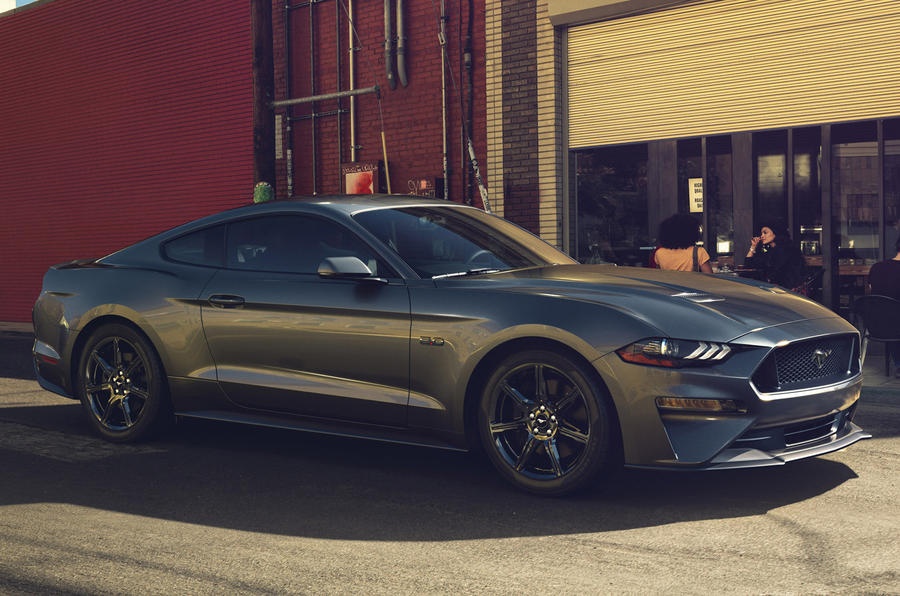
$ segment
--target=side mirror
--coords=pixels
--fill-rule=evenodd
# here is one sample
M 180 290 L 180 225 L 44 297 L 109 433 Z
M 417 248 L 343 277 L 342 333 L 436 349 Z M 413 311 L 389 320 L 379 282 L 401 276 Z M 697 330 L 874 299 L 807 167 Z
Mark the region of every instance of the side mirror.
M 335 257 L 327 257 L 318 266 L 317 272 L 320 277 L 327 278 L 335 278 L 339 279 L 344 278 L 367 279 L 375 281 L 387 281 L 380 278 L 375 278 L 369 267 L 358 258 L 351 256 L 337 256 Z

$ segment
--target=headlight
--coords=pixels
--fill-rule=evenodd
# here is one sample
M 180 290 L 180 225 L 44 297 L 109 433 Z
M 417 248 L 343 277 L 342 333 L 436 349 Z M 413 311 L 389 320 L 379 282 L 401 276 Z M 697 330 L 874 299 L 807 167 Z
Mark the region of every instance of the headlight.
M 624 360 L 628 362 L 653 366 L 674 367 L 705 365 L 721 362 L 733 351 L 727 344 L 690 340 L 685 340 L 666 338 L 648 338 L 629 345 L 617 350 L 617 354 Z

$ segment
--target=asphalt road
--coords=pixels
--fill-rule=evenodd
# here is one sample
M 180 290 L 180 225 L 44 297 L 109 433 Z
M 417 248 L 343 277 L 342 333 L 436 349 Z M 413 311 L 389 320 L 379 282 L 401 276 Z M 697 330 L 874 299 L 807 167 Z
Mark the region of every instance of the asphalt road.
M 322 593 L 408 594 L 455 592 L 484 594 L 703 593 L 900 593 L 900 396 L 893 390 L 866 388 L 856 421 L 875 437 L 837 453 L 776 468 L 700 473 L 622 471 L 589 494 L 563 499 L 536 498 L 508 488 L 485 463 L 464 454 L 214 423 L 187 422 L 154 443 L 114 446 L 91 435 L 77 403 L 41 390 L 28 369 L 29 336 L 0 336 L 0 593 L 125 594 Z

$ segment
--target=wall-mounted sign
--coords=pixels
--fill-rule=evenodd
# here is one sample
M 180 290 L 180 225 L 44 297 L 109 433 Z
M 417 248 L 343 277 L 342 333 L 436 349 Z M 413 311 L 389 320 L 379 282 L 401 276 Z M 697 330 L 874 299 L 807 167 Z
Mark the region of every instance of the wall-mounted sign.
M 341 167 L 344 180 L 344 192 L 347 194 L 372 194 L 382 192 L 380 186 L 380 178 L 379 174 L 380 166 L 380 162 L 352 162 L 343 164 Z
M 688 178 L 689 194 L 689 209 L 691 213 L 703 213 L 703 178 Z

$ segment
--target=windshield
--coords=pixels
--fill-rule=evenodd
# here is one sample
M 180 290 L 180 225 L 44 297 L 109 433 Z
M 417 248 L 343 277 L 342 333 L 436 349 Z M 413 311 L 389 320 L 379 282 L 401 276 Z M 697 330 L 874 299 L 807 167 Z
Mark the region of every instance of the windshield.
M 574 260 L 523 229 L 503 219 L 473 208 L 449 206 L 422 206 L 372 210 L 355 213 L 354 219 L 396 253 L 420 276 L 425 278 L 557 264 L 573 264 Z

